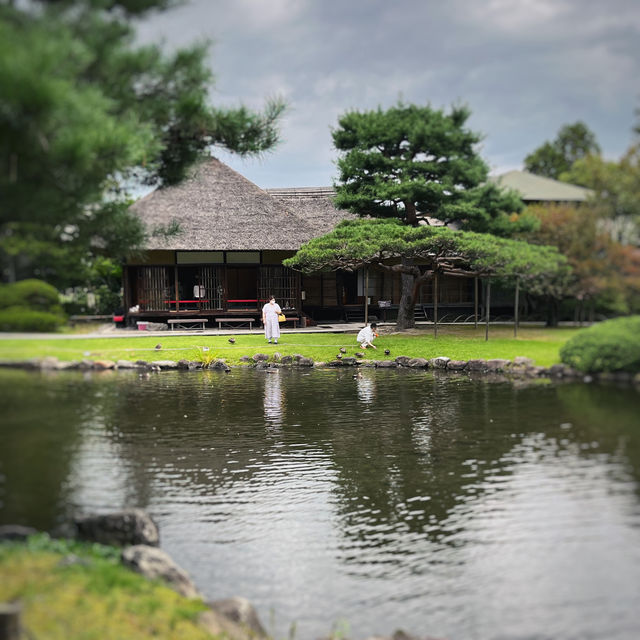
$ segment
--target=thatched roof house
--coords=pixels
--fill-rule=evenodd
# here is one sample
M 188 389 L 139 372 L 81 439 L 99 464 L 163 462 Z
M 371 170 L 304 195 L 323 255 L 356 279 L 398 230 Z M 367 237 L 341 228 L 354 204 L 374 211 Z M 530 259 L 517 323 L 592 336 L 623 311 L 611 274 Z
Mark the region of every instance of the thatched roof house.
M 300 309 L 303 298 L 313 303 L 313 281 L 309 279 L 308 298 L 300 275 L 282 266 L 282 260 L 292 255 L 308 240 L 329 232 L 343 219 L 353 217 L 350 213 L 336 209 L 332 200 L 335 191 L 330 188 L 275 189 L 265 191 L 217 159 L 210 158 L 195 166 L 185 180 L 179 184 L 155 190 L 132 205 L 131 209 L 144 223 L 150 233 L 144 257 L 128 264 L 125 270 L 125 303 L 136 314 L 162 317 L 197 310 L 199 315 L 214 315 L 259 309 L 269 294 L 274 294 L 286 307 Z M 152 233 L 159 228 L 168 228 L 174 223 L 178 224 L 179 232 L 170 236 Z M 335 287 L 333 293 L 322 289 L 319 305 L 336 298 Z

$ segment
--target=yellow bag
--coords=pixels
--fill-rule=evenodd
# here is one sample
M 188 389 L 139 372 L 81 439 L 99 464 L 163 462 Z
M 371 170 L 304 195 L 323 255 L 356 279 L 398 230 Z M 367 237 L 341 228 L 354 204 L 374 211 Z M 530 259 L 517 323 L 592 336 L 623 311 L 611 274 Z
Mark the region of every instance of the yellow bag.
M 278 315 L 278 321 L 281 323 L 286 321 L 286 317 L 285 314 L 281 313 L 279 314 Z

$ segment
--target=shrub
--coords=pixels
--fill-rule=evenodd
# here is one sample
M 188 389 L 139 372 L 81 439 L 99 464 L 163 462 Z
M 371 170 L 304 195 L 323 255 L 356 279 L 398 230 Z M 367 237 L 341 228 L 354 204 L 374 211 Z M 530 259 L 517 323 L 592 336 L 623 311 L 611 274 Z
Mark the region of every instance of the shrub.
M 60 300 L 58 292 L 54 287 L 41 280 L 33 279 L 28 279 L 13 283 L 0 286 L 0 308 L 17 307 L 23 307 L 38 311 L 52 312 L 55 313 L 60 310 Z
M 4 309 L 0 309 L 0 331 L 19 332 L 53 332 L 63 325 L 65 321 L 64 317 L 58 314 L 45 311 L 38 311 L 25 307 L 14 306 Z
M 582 372 L 592 373 L 622 371 L 635 373 L 640 371 L 640 315 L 609 320 L 584 330 L 565 343 L 559 352 L 562 362 Z

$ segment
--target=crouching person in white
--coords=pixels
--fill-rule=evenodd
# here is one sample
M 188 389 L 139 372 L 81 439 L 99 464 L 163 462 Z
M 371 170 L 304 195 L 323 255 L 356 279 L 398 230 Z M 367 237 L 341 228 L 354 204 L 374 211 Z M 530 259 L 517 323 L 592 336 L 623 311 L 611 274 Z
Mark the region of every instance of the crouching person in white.
M 377 333 L 374 331 L 377 327 L 376 323 L 372 323 L 368 326 L 366 326 L 360 330 L 357 336 L 357 340 L 363 350 L 368 347 L 377 348 L 373 344 L 373 340 L 377 337 Z

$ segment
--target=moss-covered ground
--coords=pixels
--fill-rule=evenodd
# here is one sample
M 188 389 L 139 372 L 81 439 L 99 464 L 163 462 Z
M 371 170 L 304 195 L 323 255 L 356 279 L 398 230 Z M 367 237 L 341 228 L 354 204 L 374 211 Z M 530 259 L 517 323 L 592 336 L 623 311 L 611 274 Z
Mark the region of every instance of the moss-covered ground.
M 324 362 L 333 360 L 341 347 L 345 347 L 349 356 L 361 350 L 354 334 L 336 333 L 298 333 L 290 330 L 283 333 L 278 345 L 267 344 L 262 333 L 236 335 L 234 344 L 229 343 L 230 335 L 214 336 L 199 334 L 173 336 L 169 334 L 151 336 L 66 338 L 10 339 L 0 340 L 0 360 L 18 360 L 54 356 L 62 360 L 100 359 L 119 360 L 199 360 L 204 356 L 224 359 L 229 365 L 238 364 L 242 356 L 251 356 L 258 353 L 289 355 L 299 354 Z M 513 338 L 513 328 L 509 326 L 491 326 L 489 340 L 485 341 L 484 328 L 469 326 L 443 326 L 435 340 L 431 328 L 401 333 L 386 333 L 383 328 L 376 342 L 377 350 L 366 349 L 365 359 L 392 359 L 401 355 L 427 358 L 443 356 L 458 360 L 499 358 L 512 359 L 517 356 L 525 356 L 533 359 L 537 365 L 546 366 L 559 362 L 559 348 L 581 329 L 571 328 L 521 328 L 517 338 Z M 208 347 L 205 356 L 202 347 Z
M 212 637 L 197 625 L 197 618 L 206 608 L 202 601 L 186 599 L 160 583 L 148 580 L 119 564 L 119 549 L 99 545 L 53 540 L 42 534 L 30 538 L 27 543 L 0 543 L 0 602 L 20 601 L 23 609 L 22 621 L 29 638 L 45 638 L 49 640 L 101 640 L 161 638 L 165 639 L 196 640 Z

